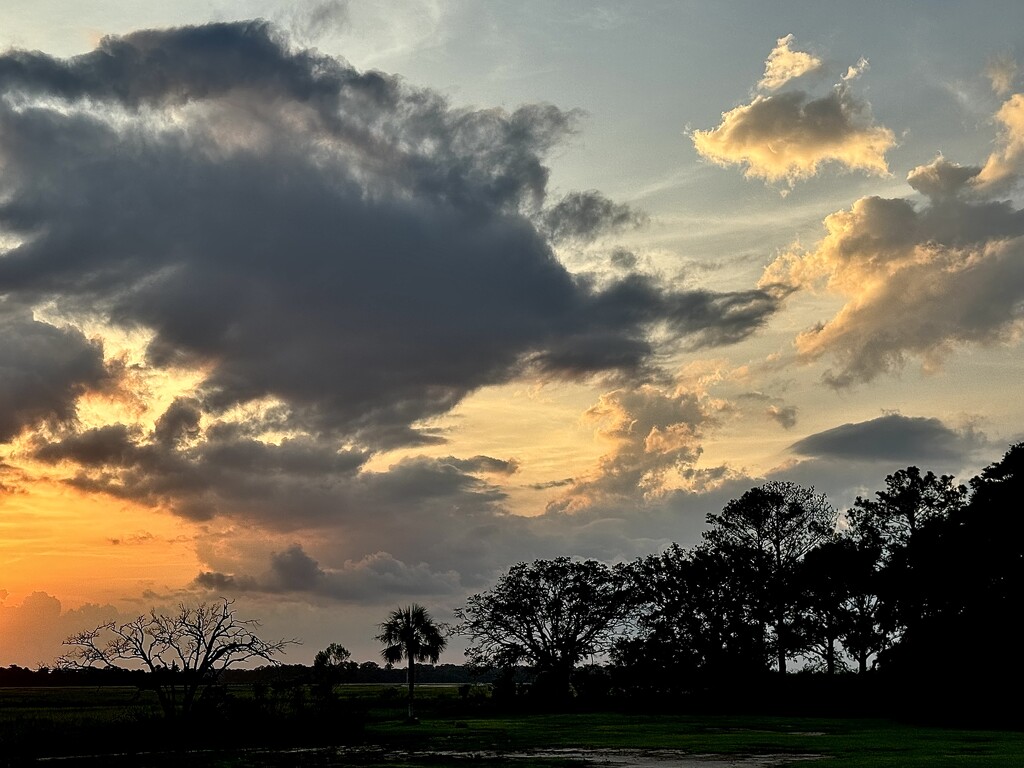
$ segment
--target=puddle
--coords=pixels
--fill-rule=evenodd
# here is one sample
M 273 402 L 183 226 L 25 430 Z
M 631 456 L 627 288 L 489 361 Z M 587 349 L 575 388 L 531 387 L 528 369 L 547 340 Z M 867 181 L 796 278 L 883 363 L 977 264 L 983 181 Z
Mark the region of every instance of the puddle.
M 581 767 L 594 768 L 605 766 L 612 768 L 776 768 L 807 760 L 821 759 L 821 755 L 810 754 L 734 755 L 729 756 L 688 753 L 676 750 L 566 749 L 531 750 L 527 752 L 449 751 L 414 752 L 404 753 L 406 758 L 426 757 L 432 760 L 447 757 L 456 762 L 468 761 L 479 762 L 483 761 L 508 762 L 530 759 L 553 759 L 578 762 Z
M 697 754 L 665 749 L 639 750 L 613 749 L 543 749 L 519 752 L 477 751 L 391 751 L 378 747 L 314 748 L 275 750 L 247 750 L 216 752 L 161 753 L 47 757 L 37 761 L 86 768 L 97 766 L 108 768 L 138 765 L 140 758 L 153 767 L 189 765 L 195 767 L 233 765 L 274 768 L 282 766 L 316 766 L 320 768 L 336 768 L 358 766 L 376 767 L 396 763 L 421 763 L 428 766 L 444 765 L 446 759 L 453 766 L 513 766 L 519 761 L 544 759 L 576 763 L 582 768 L 776 768 L 822 757 L 810 754 L 732 755 Z

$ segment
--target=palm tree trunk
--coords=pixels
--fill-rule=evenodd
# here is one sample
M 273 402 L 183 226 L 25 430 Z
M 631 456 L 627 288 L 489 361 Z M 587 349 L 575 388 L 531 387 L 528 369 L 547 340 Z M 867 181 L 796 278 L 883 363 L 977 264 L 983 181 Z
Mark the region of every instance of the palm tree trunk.
M 408 718 L 411 722 L 415 717 L 414 706 L 415 663 L 414 656 L 410 653 L 408 660 L 409 661 L 408 668 Z

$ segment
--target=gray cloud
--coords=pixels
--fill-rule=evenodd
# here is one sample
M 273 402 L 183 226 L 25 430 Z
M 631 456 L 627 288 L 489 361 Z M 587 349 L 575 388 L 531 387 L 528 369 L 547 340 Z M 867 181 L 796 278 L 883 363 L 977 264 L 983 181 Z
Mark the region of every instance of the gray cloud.
M 547 177 L 543 156 L 572 129 L 575 115 L 548 105 L 527 105 L 514 111 L 453 109 L 439 95 L 381 73 L 360 73 L 339 60 L 308 51 L 290 51 L 266 23 L 254 22 L 143 32 L 104 40 L 95 52 L 64 61 L 18 50 L 0 57 L 0 89 L 12 97 L 0 105 L 0 152 L 5 164 L 0 225 L 23 239 L 0 260 L 0 288 L 30 302 L 52 301 L 66 317 L 96 312 L 118 325 L 151 329 L 151 366 L 202 364 L 210 371 L 202 386 L 201 408 L 212 413 L 268 396 L 286 403 L 292 424 L 317 433 L 330 432 L 371 448 L 437 440 L 412 426 L 423 418 L 444 412 L 477 387 L 509 380 L 538 362 L 549 374 L 572 377 L 610 370 L 641 372 L 654 352 L 647 334 L 659 325 L 693 346 L 735 343 L 756 330 L 777 310 L 782 297 L 768 288 L 732 293 L 674 290 L 650 278 L 628 275 L 603 289 L 573 276 L 553 257 L 547 231 L 530 219 L 544 205 Z M 570 195 L 547 210 L 547 226 L 564 236 L 584 237 L 636 220 L 636 214 L 592 192 Z
M 76 416 L 76 401 L 85 391 L 102 386 L 108 377 L 103 364 L 102 348 L 98 343 L 87 340 L 76 328 L 61 328 L 33 319 L 30 312 L 0 303 L 0 442 L 6 442 L 26 428 L 42 422 L 71 422 Z
M 339 568 L 325 569 L 297 543 L 284 551 L 270 554 L 269 567 L 259 576 L 226 574 L 213 571 L 201 571 L 192 583 L 201 590 L 234 594 L 254 593 L 275 594 L 297 594 L 306 597 L 321 597 L 353 603 L 379 604 L 383 597 L 399 595 L 403 598 L 420 597 L 448 598 L 462 594 L 464 588 L 456 571 L 434 572 L 424 563 L 410 566 L 382 551 L 355 561 L 349 561 Z
M 790 451 L 810 457 L 880 461 L 897 463 L 912 462 L 947 461 L 953 459 L 962 459 L 972 450 L 978 447 L 979 437 L 973 433 L 962 433 L 949 428 L 936 418 L 909 417 L 893 413 L 865 422 L 845 424 L 804 438 L 790 446 Z
M 638 262 L 637 256 L 633 253 L 623 248 L 615 248 L 612 252 L 609 258 L 610 264 L 617 269 L 630 270 L 634 268 Z
M 160 440 L 163 417 L 152 435 L 126 425 L 111 425 L 65 436 L 62 440 L 37 441 L 34 458 L 56 465 L 65 463 L 74 473 L 69 482 L 76 487 L 167 509 L 192 520 L 222 519 L 242 522 L 277 536 L 310 531 L 326 545 L 324 570 L 346 571 L 346 561 L 360 562 L 370 553 L 385 553 L 399 568 L 442 567 L 440 573 L 455 571 L 474 583 L 493 570 L 496 562 L 509 562 L 498 553 L 515 552 L 514 558 L 529 550 L 535 535 L 504 509 L 506 493 L 478 474 L 507 477 L 517 471 L 517 462 L 479 455 L 468 459 L 412 457 L 398 461 L 383 471 L 365 470 L 366 452 L 338 450 L 334 443 L 294 437 L 275 444 L 260 441 L 236 430 L 213 424 L 195 441 Z M 209 588 L 253 588 L 298 590 L 303 577 L 309 582 L 313 573 L 293 551 L 287 549 L 259 579 L 251 574 L 220 583 L 216 575 L 207 577 Z M 372 561 L 374 570 L 382 567 L 380 559 Z M 168 412 L 177 412 L 180 403 L 175 403 Z
M 263 22 L 143 32 L 106 40 L 93 52 L 67 61 L 19 50 L 0 56 L 0 226 L 13 243 L 0 258 L 0 292 L 73 323 L 84 318 L 150 335 L 144 368 L 203 371 L 197 391 L 174 401 L 153 423 L 56 428 L 33 439 L 31 456 L 66 473 L 71 485 L 202 521 L 196 544 L 203 565 L 195 589 L 363 601 L 419 594 L 452 595 L 483 586 L 510 561 L 567 554 L 631 557 L 646 551 L 653 539 L 630 536 L 629 514 L 608 509 L 525 518 L 509 514 L 501 485 L 519 468 L 514 457 L 406 457 L 383 469 L 370 462 L 383 449 L 442 441 L 423 419 L 447 412 L 474 389 L 534 374 L 569 379 L 605 374 L 638 386 L 656 374 L 664 343 L 688 349 L 734 343 L 755 332 L 779 309 L 788 289 L 777 286 L 727 292 L 680 289 L 657 277 L 634 273 L 635 259 L 617 258 L 617 275 L 604 282 L 570 273 L 553 252 L 555 238 L 584 241 L 639 224 L 640 214 L 591 191 L 548 201 L 546 155 L 574 129 L 576 114 L 541 104 L 507 110 L 454 108 L 439 95 L 383 73 L 359 73 L 340 60 L 292 48 Z M 636 480 L 691 459 L 700 450 L 689 430 L 705 417 L 691 396 L 665 395 L 648 404 L 666 413 L 605 468 Z M 76 396 L 103 372 L 84 366 L 86 374 L 49 377 L 68 384 L 47 413 L 71 417 Z M 103 358 L 77 331 L 44 326 L 35 330 L 66 341 L 55 361 Z M 219 522 L 232 527 L 231 540 L 214 547 Z M 666 512 L 653 523 L 660 542 L 672 519 Z M 251 535 L 249 551 L 233 542 Z
M 502 475 L 511 475 L 516 473 L 520 467 L 515 459 L 504 460 L 482 455 L 478 455 L 468 459 L 461 459 L 454 457 L 447 457 L 441 461 L 452 466 L 461 471 L 468 473 L 486 473 Z
M 791 429 L 796 425 L 798 408 L 792 405 L 773 405 L 768 406 L 766 410 L 768 417 L 776 422 L 786 429 Z
M 573 240 L 589 241 L 601 235 L 622 229 L 639 227 L 646 221 L 645 216 L 626 205 L 616 203 L 598 192 L 593 190 L 585 192 L 571 192 L 544 212 L 542 222 L 552 241 Z
M 750 401 L 760 404 L 764 404 L 764 415 L 776 422 L 785 429 L 790 429 L 796 425 L 797 421 L 798 407 L 787 403 L 776 397 L 760 392 L 747 392 L 738 396 L 737 401 Z

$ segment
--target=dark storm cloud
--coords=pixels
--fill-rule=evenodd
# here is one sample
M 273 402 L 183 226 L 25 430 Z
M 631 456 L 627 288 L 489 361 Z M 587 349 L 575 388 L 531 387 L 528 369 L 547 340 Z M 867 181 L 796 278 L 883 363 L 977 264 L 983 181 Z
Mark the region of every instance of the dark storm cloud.
M 649 543 L 624 539 L 629 515 L 519 517 L 508 512 L 502 483 L 519 469 L 507 456 L 406 457 L 383 469 L 371 461 L 381 449 L 443 441 L 443 434 L 422 420 L 447 412 L 474 389 L 535 373 L 568 379 L 612 372 L 622 381 L 647 377 L 663 353 L 652 337 L 689 348 L 732 343 L 751 335 L 777 311 L 786 294 L 776 286 L 724 293 L 680 288 L 633 272 L 637 259 L 615 256 L 616 276 L 603 282 L 570 273 L 552 252 L 554 240 L 584 241 L 639 224 L 641 215 L 592 191 L 548 201 L 546 155 L 575 128 L 576 113 L 541 104 L 508 110 L 454 108 L 439 95 L 380 72 L 358 73 L 341 60 L 291 48 L 265 23 L 255 22 L 137 33 L 104 40 L 96 51 L 67 61 L 16 50 L 0 57 L 0 227 L 11 244 L 0 259 L 0 293 L 73 322 L 85 318 L 149 336 L 146 365 L 203 371 L 197 391 L 176 400 L 149 426 L 118 424 L 52 432 L 33 441 L 34 458 L 66 472 L 72 486 L 171 511 L 192 520 L 214 521 L 197 532 L 198 588 L 367 601 L 410 595 L 455 595 L 487 585 L 497 571 L 520 559 L 568 554 L 633 557 Z M 650 438 L 662 457 L 686 450 L 682 433 L 654 430 Z M 96 383 L 86 376 L 66 377 L 69 394 Z M 219 521 L 232 531 L 213 547 Z
M 310 590 L 323 578 L 325 574 L 316 561 L 304 552 L 300 546 L 294 545 L 283 552 L 273 554 L 271 558 L 271 569 L 276 579 L 285 589 L 296 590 Z
M 154 432 L 154 440 L 167 445 L 176 445 L 186 440 L 199 438 L 200 432 L 200 421 L 202 414 L 199 402 L 191 398 L 178 398 L 171 405 L 165 413 L 160 416 L 155 425 Z
M 167 439 L 166 424 L 181 413 L 181 401 L 175 402 L 158 422 L 154 433 L 146 436 L 140 428 L 117 424 L 87 430 L 52 441 L 36 440 L 34 458 L 52 464 L 67 463 L 78 467 L 69 483 L 85 491 L 100 492 L 154 506 L 164 506 L 191 519 L 207 519 L 218 513 L 232 517 L 247 516 L 255 522 L 286 529 L 319 524 L 344 508 L 345 490 L 369 455 L 361 451 L 337 449 L 335 445 L 306 437 L 287 438 L 276 444 L 258 440 L 233 429 L 218 429 L 216 424 L 206 431 L 204 440 L 188 443 Z
M 241 522 L 273 535 L 315 530 L 320 541 L 329 542 L 324 570 L 345 570 L 347 562 L 363 561 L 370 553 L 384 553 L 394 562 L 387 572 L 406 568 L 419 569 L 422 563 L 442 564 L 444 574 L 457 567 L 467 580 L 478 579 L 494 567 L 495 553 L 508 547 L 520 557 L 517 519 L 504 512 L 505 492 L 477 474 L 508 476 L 517 470 L 517 462 L 479 455 L 468 459 L 412 457 L 397 462 L 382 472 L 364 469 L 367 453 L 338 450 L 331 442 L 295 437 L 273 445 L 213 424 L 198 441 L 162 441 L 159 426 L 170 420 L 165 413 L 152 435 L 124 425 L 112 425 L 67 436 L 59 441 L 37 443 L 35 458 L 55 465 L 65 463 L 74 468 L 72 486 L 167 509 L 197 521 L 214 517 Z M 259 584 L 295 588 L 303 561 L 289 550 L 274 563 L 275 578 L 260 577 Z M 360 573 L 376 573 L 384 564 L 378 557 Z M 180 413 L 180 402 L 171 406 L 167 414 Z
M 4 166 L 0 226 L 22 237 L 0 260 L 0 290 L 31 302 L 52 301 L 65 316 L 98 312 L 118 326 L 149 328 L 155 335 L 147 353 L 153 366 L 203 364 L 208 372 L 200 401 L 159 427 L 160 440 L 187 440 L 196 408 L 212 413 L 267 396 L 285 403 L 290 424 L 376 448 L 437 440 L 413 427 L 422 418 L 446 412 L 471 390 L 510 379 L 536 360 L 555 375 L 575 376 L 613 369 L 640 371 L 653 352 L 647 332 L 661 324 L 694 346 L 732 343 L 746 337 L 776 311 L 782 296 L 769 289 L 726 294 L 678 290 L 631 275 L 604 289 L 574 277 L 552 256 L 547 230 L 532 223 L 539 214 L 557 236 L 585 237 L 636 221 L 637 214 L 592 192 L 569 195 L 542 214 L 548 178 L 543 156 L 572 129 L 575 115 L 548 105 L 529 105 L 513 111 L 455 109 L 432 91 L 412 88 L 389 74 L 357 72 L 339 59 L 289 48 L 265 22 L 250 22 L 143 32 L 104 40 L 95 52 L 67 60 L 17 50 L 0 57 L 0 159 Z
M 943 461 L 962 458 L 978 444 L 977 436 L 952 430 L 936 418 L 908 417 L 897 414 L 890 414 L 865 422 L 846 424 L 806 437 L 789 447 L 793 452 L 811 457 L 900 462 Z
M 747 337 L 763 324 L 779 307 L 790 289 L 786 287 L 766 285 L 760 290 L 721 292 L 698 290 L 679 292 L 668 289 L 649 276 L 634 273 L 610 283 L 600 292 L 594 292 L 580 309 L 580 316 L 589 319 L 578 329 L 550 342 L 546 351 L 537 354 L 534 359 L 545 371 L 574 376 L 586 375 L 613 367 L 628 370 L 640 369 L 655 351 L 645 330 L 655 325 L 693 349 L 736 343 Z M 631 327 L 633 332 L 622 332 Z
M 100 386 L 107 377 L 100 345 L 85 338 L 81 332 L 73 328 L 61 328 L 33 319 L 31 312 L 7 306 L 0 300 L 0 442 L 6 442 L 28 427 L 41 422 L 69 422 L 75 418 L 77 398 L 86 391 Z

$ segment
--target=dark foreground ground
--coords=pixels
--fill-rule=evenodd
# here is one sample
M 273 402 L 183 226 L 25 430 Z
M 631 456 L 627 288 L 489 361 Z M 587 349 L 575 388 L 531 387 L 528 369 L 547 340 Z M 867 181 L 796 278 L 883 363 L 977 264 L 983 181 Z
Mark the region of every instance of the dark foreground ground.
M 0 688 L 0 766 L 45 765 L 65 767 L 194 766 L 198 768 L 314 766 L 350 766 L 354 768 L 424 768 L 434 766 L 541 768 L 604 766 L 611 768 L 763 768 L 786 765 L 870 768 L 935 766 L 1024 767 L 1024 733 L 1018 731 L 929 727 L 887 720 L 745 716 L 702 716 L 667 713 L 585 712 L 540 715 L 521 709 L 503 712 L 482 697 L 441 686 L 423 691 L 419 724 L 406 724 L 401 691 L 385 686 L 339 689 L 329 701 L 313 699 L 308 690 L 270 691 L 258 697 L 248 690 L 230 692 L 229 701 L 187 723 L 166 723 L 149 697 L 130 688 Z

